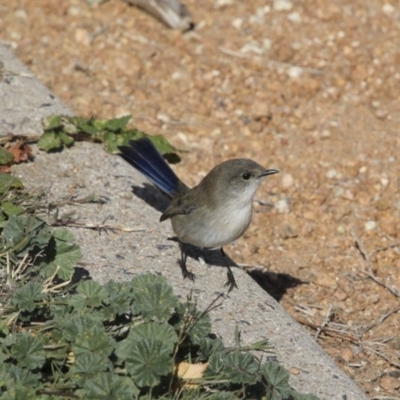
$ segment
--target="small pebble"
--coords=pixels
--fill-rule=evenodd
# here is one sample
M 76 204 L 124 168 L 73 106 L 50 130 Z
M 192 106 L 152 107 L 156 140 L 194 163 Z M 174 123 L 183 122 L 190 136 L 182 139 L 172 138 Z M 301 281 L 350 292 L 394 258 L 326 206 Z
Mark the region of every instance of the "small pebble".
M 327 138 L 331 137 L 331 133 L 328 129 L 324 129 L 321 133 L 320 137 L 323 139 L 327 139 Z
M 365 223 L 365 229 L 366 231 L 370 231 L 376 229 L 377 225 L 378 224 L 374 221 L 369 221 Z
M 390 15 L 394 13 L 395 9 L 395 7 L 389 3 L 387 3 L 382 6 L 382 12 L 386 14 L 386 15 Z
M 291 1 L 287 0 L 274 0 L 273 5 L 273 9 L 277 11 L 286 11 L 292 9 L 293 5 Z
M 282 188 L 287 189 L 294 185 L 294 179 L 292 175 L 287 173 L 282 176 L 281 184 Z
M 288 69 L 287 73 L 290 78 L 299 78 L 303 73 L 303 69 L 301 67 L 293 66 Z
M 279 200 L 275 205 L 275 207 L 278 211 L 280 213 L 288 213 L 289 211 L 289 202 L 287 198 L 286 198 Z
M 326 174 L 326 176 L 328 179 L 332 179 L 337 177 L 338 176 L 338 172 L 334 169 L 330 169 Z
M 242 18 L 237 18 L 232 21 L 232 26 L 237 29 L 241 29 L 242 26 L 244 21 L 243 20 Z
M 302 21 L 300 14 L 297 12 L 293 12 L 289 14 L 288 14 L 287 18 L 292 22 L 299 23 Z
M 228 6 L 234 3 L 236 1 L 234 0 L 217 0 L 216 3 L 216 7 L 219 8 L 226 6 Z
M 386 187 L 389 183 L 389 179 L 386 177 L 382 177 L 380 181 L 383 187 Z

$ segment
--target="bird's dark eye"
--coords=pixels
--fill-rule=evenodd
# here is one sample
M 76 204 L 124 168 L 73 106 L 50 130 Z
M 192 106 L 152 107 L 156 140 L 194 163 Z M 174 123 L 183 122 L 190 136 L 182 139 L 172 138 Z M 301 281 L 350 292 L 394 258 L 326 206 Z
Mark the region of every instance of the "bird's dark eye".
M 246 172 L 242 174 L 242 178 L 245 180 L 249 180 L 251 176 L 251 174 L 247 172 Z

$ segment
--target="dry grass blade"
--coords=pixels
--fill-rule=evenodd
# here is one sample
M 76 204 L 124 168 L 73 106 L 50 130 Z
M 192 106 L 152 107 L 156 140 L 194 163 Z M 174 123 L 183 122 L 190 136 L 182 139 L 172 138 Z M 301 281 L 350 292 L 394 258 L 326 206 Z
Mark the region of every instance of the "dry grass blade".
M 70 284 L 71 280 L 66 281 L 56 284 L 54 284 L 54 279 L 55 279 L 60 268 L 58 265 L 57 267 L 53 274 L 43 282 L 42 286 L 43 286 L 42 292 L 45 293 L 51 292 L 52 293 L 59 293 L 62 289 Z

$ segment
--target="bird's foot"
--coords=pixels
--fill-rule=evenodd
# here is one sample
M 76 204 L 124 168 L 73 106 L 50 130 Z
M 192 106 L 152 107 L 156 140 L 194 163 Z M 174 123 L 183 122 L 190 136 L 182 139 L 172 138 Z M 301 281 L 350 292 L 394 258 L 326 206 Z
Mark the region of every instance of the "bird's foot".
M 187 278 L 194 282 L 195 280 L 195 274 L 189 271 L 184 263 L 180 262 L 180 265 L 183 277 L 185 279 Z
M 227 274 L 228 281 L 225 284 L 225 286 L 229 286 L 228 291 L 228 293 L 232 291 L 235 288 L 239 289 L 236 283 L 236 281 L 232 272 L 229 267 Z
M 184 279 L 187 278 L 194 282 L 195 280 L 195 274 L 191 272 L 186 269 L 186 271 L 182 271 L 182 272 Z

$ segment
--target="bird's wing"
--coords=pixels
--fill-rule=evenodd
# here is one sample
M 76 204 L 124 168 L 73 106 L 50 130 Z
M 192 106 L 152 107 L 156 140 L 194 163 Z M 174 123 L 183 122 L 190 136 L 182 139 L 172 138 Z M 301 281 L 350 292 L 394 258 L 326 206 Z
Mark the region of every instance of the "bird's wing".
M 185 202 L 185 196 L 179 196 L 173 199 L 168 207 L 161 216 L 160 218 L 160 222 L 161 222 L 176 215 L 187 215 L 193 212 L 197 207 L 191 201 L 187 201 L 187 196 Z

